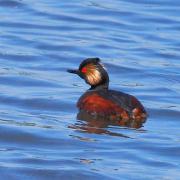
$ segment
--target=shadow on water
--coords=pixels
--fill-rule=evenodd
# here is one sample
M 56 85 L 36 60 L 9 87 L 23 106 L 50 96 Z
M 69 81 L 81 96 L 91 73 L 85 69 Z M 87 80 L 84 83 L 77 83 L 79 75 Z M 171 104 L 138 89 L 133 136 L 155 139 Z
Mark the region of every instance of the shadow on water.
M 123 134 L 119 133 L 112 132 L 104 128 L 97 126 L 99 125 L 103 125 L 103 126 L 107 123 L 103 121 L 101 123 L 97 123 L 97 121 L 90 121 L 92 122 L 88 122 L 84 123 L 83 122 L 79 123 L 76 123 L 73 125 L 68 126 L 68 127 L 77 131 L 85 133 L 98 134 L 105 134 L 107 135 L 121 137 L 126 138 L 130 138 L 130 137 Z M 107 129 L 107 126 L 106 127 Z
M 115 127 L 119 127 L 133 129 L 138 129 L 142 127 L 144 122 L 140 121 L 139 122 L 131 120 L 131 122 L 128 122 L 125 126 L 121 126 L 119 125 L 119 121 L 110 120 L 103 117 L 98 116 L 94 116 L 87 113 L 83 111 L 79 111 L 77 115 L 77 121 L 74 125 L 70 125 L 69 128 L 76 130 L 80 132 L 88 133 L 93 134 L 104 134 L 112 136 L 122 137 L 127 138 L 132 138 L 128 136 L 123 134 L 114 132 L 107 130 L 109 126 L 110 128 L 111 126 Z

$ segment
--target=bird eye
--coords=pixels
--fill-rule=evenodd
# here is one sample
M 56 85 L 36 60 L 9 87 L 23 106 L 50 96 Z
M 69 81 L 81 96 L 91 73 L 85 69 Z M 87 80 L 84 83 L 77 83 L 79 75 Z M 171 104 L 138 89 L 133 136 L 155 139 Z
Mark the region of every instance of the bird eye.
M 87 72 L 87 68 L 85 67 L 84 66 L 81 70 L 82 73 L 86 73 Z

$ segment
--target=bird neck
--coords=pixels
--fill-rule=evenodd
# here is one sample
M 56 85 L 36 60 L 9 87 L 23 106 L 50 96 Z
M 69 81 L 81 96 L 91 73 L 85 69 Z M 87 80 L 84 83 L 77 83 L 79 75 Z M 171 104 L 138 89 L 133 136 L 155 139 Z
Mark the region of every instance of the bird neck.
M 107 82 L 100 84 L 96 85 L 92 85 L 90 89 L 88 90 L 95 90 L 108 89 L 109 87 L 109 82 Z

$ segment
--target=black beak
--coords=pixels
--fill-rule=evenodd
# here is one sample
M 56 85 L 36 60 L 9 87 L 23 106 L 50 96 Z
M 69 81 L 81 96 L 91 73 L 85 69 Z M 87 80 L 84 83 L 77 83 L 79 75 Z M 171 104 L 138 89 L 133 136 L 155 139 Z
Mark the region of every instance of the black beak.
M 79 70 L 68 69 L 67 72 L 77 74 L 79 74 Z

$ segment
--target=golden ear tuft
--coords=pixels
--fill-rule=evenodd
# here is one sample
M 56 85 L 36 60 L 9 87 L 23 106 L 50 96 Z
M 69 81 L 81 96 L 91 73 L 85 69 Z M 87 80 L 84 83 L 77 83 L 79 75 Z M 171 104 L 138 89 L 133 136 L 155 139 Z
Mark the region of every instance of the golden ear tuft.
M 86 76 L 87 82 L 91 85 L 96 85 L 100 83 L 101 79 L 101 72 L 100 74 L 99 70 L 96 65 L 91 63 L 92 64 L 89 64 L 86 66 L 87 70 Z

